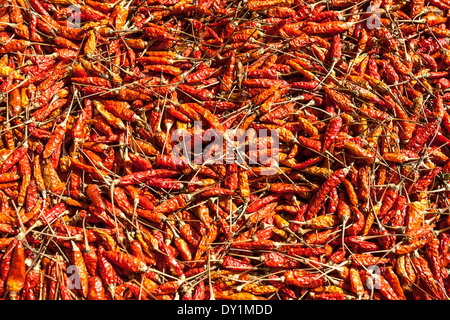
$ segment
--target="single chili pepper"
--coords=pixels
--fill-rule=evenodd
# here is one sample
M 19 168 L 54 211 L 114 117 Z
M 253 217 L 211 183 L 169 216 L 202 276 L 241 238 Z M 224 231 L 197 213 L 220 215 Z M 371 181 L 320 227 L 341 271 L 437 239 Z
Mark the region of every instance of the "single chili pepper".
M 247 208 L 247 212 L 250 213 L 256 212 L 258 210 L 270 203 L 277 201 L 280 197 L 280 195 L 269 195 L 271 196 L 264 197 L 254 202 L 250 203 L 248 207 Z
M 111 263 L 105 256 L 105 249 L 101 246 L 99 246 L 97 251 L 98 255 L 98 265 L 99 275 L 103 281 L 108 290 L 113 294 L 116 287 L 119 281 L 119 277 L 117 273 L 114 269 Z
M 178 174 L 177 171 L 176 171 L 169 169 L 151 169 L 151 170 L 136 172 L 126 176 L 121 177 L 117 182 L 117 184 L 124 185 L 134 184 L 139 183 L 151 178 L 169 178 L 174 177 Z
M 323 216 L 319 216 L 315 217 L 312 219 L 305 222 L 308 227 L 315 229 L 320 229 L 333 226 L 334 225 L 340 222 L 341 220 L 340 218 L 334 215 L 327 215 Z
M 372 164 L 375 160 L 375 157 L 373 153 L 363 148 L 356 143 L 353 142 L 349 140 L 347 140 L 344 145 L 345 149 L 349 150 L 357 159 L 362 159 L 368 163 L 368 164 Z
M 63 182 L 60 180 L 59 176 L 52 163 L 50 159 L 46 159 L 43 164 L 42 171 L 42 176 L 44 184 L 44 186 L 43 190 L 49 190 L 54 193 L 58 194 L 62 192 L 65 186 Z
M 55 150 L 57 145 L 59 145 L 63 139 L 67 129 L 66 122 L 64 121 L 61 125 L 57 125 L 52 133 L 49 138 L 44 148 L 43 155 L 42 153 L 43 159 L 49 158 Z
M 86 298 L 88 293 L 88 286 L 89 278 L 88 273 L 84 259 L 83 255 L 77 245 L 72 240 L 72 260 L 74 263 L 77 269 L 77 275 L 78 273 L 81 288 L 80 289 L 82 296 Z
M 432 182 L 438 174 L 442 171 L 442 167 L 436 167 L 430 172 L 424 176 L 422 177 L 412 185 L 411 184 L 410 190 L 416 192 L 424 191 Z
M 328 255 L 331 253 L 332 247 L 328 245 L 321 247 L 307 248 L 309 247 L 297 247 L 289 248 L 287 252 L 289 256 L 296 256 L 307 257 L 323 255 Z
M 61 202 L 57 204 L 43 213 L 35 223 L 35 224 L 39 226 L 42 225 L 46 225 L 50 224 L 55 221 L 55 220 L 61 216 L 66 213 L 67 204 Z
M 448 277 L 448 272 L 443 266 L 442 259 L 439 253 L 439 240 L 434 236 L 425 246 L 425 254 L 429 263 L 431 269 L 435 279 L 444 279 Z
M 417 229 L 423 226 L 423 223 L 425 207 L 424 205 L 417 201 L 414 201 L 409 204 L 407 212 L 405 224 L 406 228 L 406 231 L 410 231 L 416 229 Z
M 98 210 L 105 210 L 106 206 L 105 205 L 102 201 L 102 198 L 100 194 L 100 191 L 97 185 L 94 184 L 90 184 L 86 189 L 86 194 L 91 201 Z
M 98 266 L 98 251 L 97 247 L 93 246 L 88 246 L 90 247 L 83 252 L 83 256 L 86 268 L 89 274 L 89 276 L 97 276 L 99 275 Z
M 365 289 L 358 269 L 352 266 L 349 270 L 349 275 L 351 286 L 352 292 L 358 296 L 358 298 L 361 298 L 364 294 Z
M 2 258 L 0 266 L 1 267 L 0 271 L 0 275 L 3 281 L 6 281 L 8 275 L 11 268 L 11 261 L 13 252 L 15 247 L 17 243 L 14 238 L 10 238 L 11 240 L 6 244 L 5 242 L 5 246 L 6 250 Z
M 223 259 L 222 266 L 227 269 L 230 270 L 239 271 L 250 270 L 254 267 L 252 265 L 244 262 L 238 259 L 234 258 L 230 256 L 225 256 Z
M 408 142 L 407 147 L 408 150 L 411 150 L 416 152 L 420 150 L 428 138 L 436 129 L 436 124 L 434 123 L 428 123 L 427 125 L 419 127 L 415 131 L 416 133 L 412 139 Z
M 273 183 L 268 186 L 269 190 L 275 193 L 289 193 L 304 194 L 312 190 L 310 188 L 296 185 L 292 185 L 283 183 Z
M 32 114 L 34 118 L 38 121 L 42 121 L 46 119 L 51 113 L 58 109 L 62 107 L 67 103 L 67 99 L 61 99 L 53 100 L 53 98 L 49 105 L 43 107 L 37 110 Z M 58 97 L 59 96 L 55 96 L 54 98 Z
M 25 280 L 24 288 L 23 289 L 24 299 L 27 300 L 37 300 L 36 296 L 35 291 L 39 290 L 40 285 L 39 284 L 40 272 L 40 268 L 39 264 L 36 264 L 27 274 Z

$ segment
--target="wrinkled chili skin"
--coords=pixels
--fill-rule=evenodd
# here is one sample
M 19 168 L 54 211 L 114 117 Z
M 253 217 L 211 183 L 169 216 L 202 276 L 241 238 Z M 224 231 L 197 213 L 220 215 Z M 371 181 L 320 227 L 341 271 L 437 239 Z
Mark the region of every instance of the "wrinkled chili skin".
M 448 182 L 450 178 L 450 117 L 447 110 L 450 56 L 449 4 L 447 0 L 378 1 L 332 0 L 326 3 L 306 0 L 191 1 L 187 0 L 111 2 L 88 0 L 78 3 L 60 0 L 12 0 L 0 7 L 0 290 L 5 300 L 282 300 L 446 300 L 450 291 L 447 267 L 450 261 Z

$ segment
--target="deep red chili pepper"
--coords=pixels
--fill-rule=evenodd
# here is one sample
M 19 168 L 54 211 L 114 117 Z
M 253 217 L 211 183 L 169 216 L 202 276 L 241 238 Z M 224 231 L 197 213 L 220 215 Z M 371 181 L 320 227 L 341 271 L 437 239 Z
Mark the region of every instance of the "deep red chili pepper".
M 319 211 L 321 207 L 326 201 L 326 197 L 331 190 L 338 186 L 342 182 L 349 171 L 349 169 L 345 168 L 343 169 L 339 169 L 334 172 L 321 186 L 317 192 L 313 200 L 309 203 L 307 215 L 307 219 L 314 217 Z

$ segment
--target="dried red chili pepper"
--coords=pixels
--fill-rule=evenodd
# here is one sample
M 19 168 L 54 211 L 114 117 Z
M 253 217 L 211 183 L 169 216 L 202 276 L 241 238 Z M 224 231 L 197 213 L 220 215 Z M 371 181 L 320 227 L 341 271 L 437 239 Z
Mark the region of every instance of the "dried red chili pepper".
M 445 299 L 448 287 L 445 265 L 450 261 L 446 236 L 447 220 L 448 139 L 450 120 L 445 109 L 449 58 L 447 21 L 448 5 L 441 1 L 398 3 L 391 1 L 362 2 L 339 0 L 311 5 L 283 0 L 266 1 L 252 0 L 243 6 L 227 1 L 167 1 L 133 9 L 129 5 L 86 1 L 73 12 L 71 2 L 12 0 L 11 5 L 0 9 L 2 56 L 0 60 L 0 163 L 0 228 L 4 234 L 1 280 L 6 281 L 16 240 L 26 231 L 25 256 L 38 255 L 16 299 L 177 299 L 246 299 Z M 90 278 L 80 290 L 68 289 L 65 265 L 54 246 L 36 247 L 45 239 L 58 246 L 82 268 L 82 257 Z M 372 265 L 380 266 L 379 288 L 372 292 L 360 284 L 377 277 L 365 271 Z M 205 160 L 228 160 L 232 154 L 240 159 L 232 163 L 212 163 Z M 213 130 L 220 141 L 205 151 Z M 263 130 L 275 132 L 277 137 L 260 138 Z M 394 25 L 406 36 L 396 40 Z M 376 18 L 377 6 L 389 13 Z M 36 284 L 36 273 L 43 272 L 42 283 Z M 128 263 L 136 257 L 142 270 Z M 269 275 L 279 267 L 285 276 Z M 208 283 L 198 277 L 209 271 Z M 248 9 L 254 18 L 242 19 Z M 382 22 L 380 27 L 370 28 L 373 21 Z
M 16 241 L 13 252 L 12 253 L 10 270 L 6 279 L 6 287 L 9 292 L 9 296 L 11 300 L 16 300 L 17 296 L 24 286 L 25 282 L 26 274 L 25 257 L 24 246 L 21 241 Z

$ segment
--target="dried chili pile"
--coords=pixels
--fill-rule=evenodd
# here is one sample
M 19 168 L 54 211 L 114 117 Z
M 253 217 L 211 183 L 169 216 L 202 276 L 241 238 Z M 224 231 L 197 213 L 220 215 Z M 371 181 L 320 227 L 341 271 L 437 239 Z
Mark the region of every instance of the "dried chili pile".
M 450 176 L 450 117 L 448 112 L 450 51 L 448 20 L 450 1 L 266 0 L 231 1 L 227 0 L 1 0 L 0 13 L 0 296 L 5 299 L 176 300 L 259 300 L 314 299 L 445 300 L 450 294 L 448 271 L 450 238 L 448 183 Z M 232 153 L 236 161 L 222 161 Z

